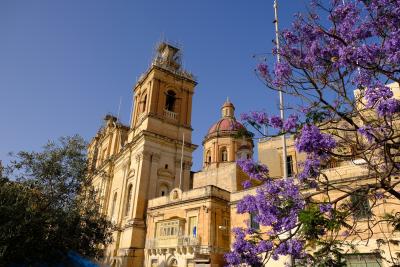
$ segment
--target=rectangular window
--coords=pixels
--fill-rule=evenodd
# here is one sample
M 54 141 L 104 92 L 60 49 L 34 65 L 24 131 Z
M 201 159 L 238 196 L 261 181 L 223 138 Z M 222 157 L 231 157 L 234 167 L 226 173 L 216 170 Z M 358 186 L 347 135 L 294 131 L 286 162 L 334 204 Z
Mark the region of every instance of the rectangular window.
M 292 177 L 293 175 L 293 160 L 291 155 L 290 155 L 286 157 L 286 163 L 287 175 L 288 177 Z
M 179 221 L 171 221 L 169 222 L 165 222 L 159 223 L 159 236 L 162 237 L 168 237 L 177 236 L 179 232 Z
M 370 253 L 365 253 L 367 254 L 351 254 L 345 255 L 346 263 L 348 267 L 378 267 L 382 266 L 382 263 L 379 255 Z
M 368 198 L 368 194 L 367 190 L 362 189 L 358 190 L 357 190 L 351 194 L 350 199 L 351 197 L 351 201 L 353 216 L 355 220 L 366 219 L 368 219 L 371 215 L 371 211 Z
M 260 226 L 257 220 L 256 219 L 256 214 L 254 213 L 250 213 L 250 226 L 252 229 L 259 230 L 260 228 Z
M 196 237 L 197 235 L 197 217 L 195 216 L 191 217 L 189 217 L 189 226 L 188 231 L 189 231 L 188 235 L 191 236 Z

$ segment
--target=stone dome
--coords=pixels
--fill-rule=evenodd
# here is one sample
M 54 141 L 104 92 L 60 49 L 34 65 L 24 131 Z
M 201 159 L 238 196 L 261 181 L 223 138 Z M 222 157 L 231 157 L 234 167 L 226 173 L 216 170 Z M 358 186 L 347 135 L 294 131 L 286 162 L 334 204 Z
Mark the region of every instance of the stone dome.
M 216 134 L 227 134 L 241 130 L 245 130 L 245 127 L 233 117 L 226 117 L 221 119 L 217 122 L 212 125 L 209 129 L 207 135 Z

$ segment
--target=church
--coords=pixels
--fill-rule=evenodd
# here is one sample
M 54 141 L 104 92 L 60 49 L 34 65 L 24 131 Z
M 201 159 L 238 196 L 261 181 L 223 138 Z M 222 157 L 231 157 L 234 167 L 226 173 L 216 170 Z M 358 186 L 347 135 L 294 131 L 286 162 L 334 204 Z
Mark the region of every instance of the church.
M 192 153 L 198 146 L 192 143 L 192 133 L 191 114 L 193 97 L 197 83 L 194 76 L 181 68 L 181 54 L 179 48 L 167 43 L 161 43 L 149 69 L 141 76 L 133 89 L 133 107 L 130 125 L 124 125 L 111 115 L 106 116 L 104 125 L 90 143 L 88 150 L 93 187 L 97 190 L 101 211 L 108 216 L 116 226 L 113 233 L 113 242 L 105 251 L 106 264 L 113 266 L 223 266 L 223 256 L 230 248 L 231 211 L 236 209 L 231 200 L 232 195 L 242 190 L 242 182 L 248 178 L 235 162 L 240 158 L 252 158 L 254 146 L 251 135 L 235 117 L 233 104 L 228 100 L 221 106 L 221 118 L 210 127 L 203 141 L 203 169 L 199 172 L 191 172 L 192 160 Z
M 255 193 L 257 186 L 246 190 L 241 185 L 248 177 L 235 162 L 239 159 L 248 159 L 253 157 L 254 145 L 251 134 L 235 117 L 235 107 L 228 99 L 221 105 L 221 115 L 209 129 L 202 142 L 203 166 L 200 172 L 192 172 L 192 153 L 198 146 L 192 143 L 192 126 L 191 117 L 193 96 L 197 82 L 194 76 L 182 68 L 180 48 L 164 42 L 158 46 L 156 55 L 147 71 L 140 77 L 133 89 L 133 108 L 129 125 L 123 125 L 115 116 L 107 115 L 103 125 L 88 146 L 89 174 L 96 191 L 101 211 L 114 223 L 112 243 L 105 248 L 104 266 L 125 267 L 165 267 L 224 266 L 224 254 L 229 251 L 233 241 L 231 228 L 250 226 L 256 229 L 260 227 L 250 214 L 237 214 L 237 204 L 244 196 Z M 269 167 L 271 178 L 283 177 L 284 167 L 289 177 L 297 173 L 299 164 L 306 156 L 296 152 L 293 137 L 288 137 L 286 167 L 282 161 L 282 149 L 280 138 L 261 139 L 258 143 L 258 160 Z M 376 241 L 392 234 L 390 226 L 380 227 L 368 243 L 357 243 L 359 253 L 346 255 L 348 266 L 387 266 L 376 253 Z M 348 186 L 362 185 L 364 179 L 368 179 L 368 170 L 361 164 L 349 160 L 328 166 L 324 171 L 326 176 Z M 393 203 L 382 202 L 373 212 L 381 214 L 396 207 Z M 279 261 L 270 261 L 267 266 L 283 266 L 286 260 L 283 256 Z M 400 88 L 396 85 L 392 88 L 396 98 L 400 98 Z M 365 217 L 359 217 L 359 224 L 366 224 Z M 363 207 L 369 207 L 369 200 L 365 198 Z M 399 248 L 391 249 L 400 253 Z

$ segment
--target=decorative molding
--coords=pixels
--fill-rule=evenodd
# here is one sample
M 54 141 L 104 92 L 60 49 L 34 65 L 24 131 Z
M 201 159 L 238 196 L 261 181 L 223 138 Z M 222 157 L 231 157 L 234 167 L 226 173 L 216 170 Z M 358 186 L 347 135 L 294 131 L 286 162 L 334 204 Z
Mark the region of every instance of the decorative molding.
M 173 172 L 167 169 L 163 168 L 159 168 L 157 171 L 157 175 L 162 177 L 173 178 L 174 178 L 174 176 Z
M 136 162 L 140 162 L 140 161 L 142 158 L 143 157 L 142 154 L 138 154 L 135 156 Z

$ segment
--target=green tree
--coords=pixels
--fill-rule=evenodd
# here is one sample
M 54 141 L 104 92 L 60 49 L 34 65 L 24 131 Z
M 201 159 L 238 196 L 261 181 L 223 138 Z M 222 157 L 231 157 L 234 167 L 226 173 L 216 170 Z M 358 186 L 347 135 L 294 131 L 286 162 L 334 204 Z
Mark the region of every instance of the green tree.
M 12 263 L 22 263 L 27 264 L 61 262 L 66 260 L 69 252 L 73 251 L 87 257 L 99 259 L 103 256 L 102 248 L 111 241 L 111 224 L 104 215 L 100 214 L 95 192 L 91 186 L 87 174 L 86 144 L 80 136 L 60 138 L 57 142 L 50 142 L 44 146 L 41 152 L 30 152 L 22 151 L 13 156 L 13 160 L 5 169 L 0 178 L 0 265 L 8 265 Z

